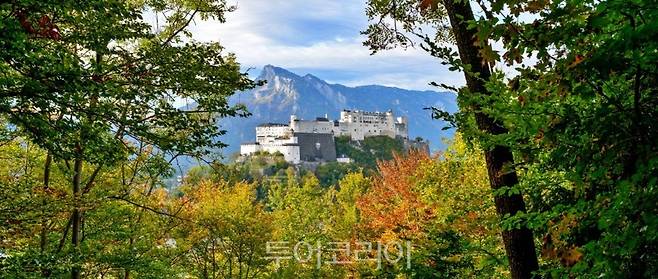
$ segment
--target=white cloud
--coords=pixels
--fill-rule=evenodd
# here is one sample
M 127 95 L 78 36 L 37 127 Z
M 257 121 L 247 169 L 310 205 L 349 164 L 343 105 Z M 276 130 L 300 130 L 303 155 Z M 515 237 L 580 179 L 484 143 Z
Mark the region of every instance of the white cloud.
M 434 58 L 420 49 L 385 51 L 372 56 L 367 48 L 362 45 L 363 37 L 358 33 L 367 25 L 364 2 L 349 0 L 334 1 L 302 0 L 269 1 L 265 0 L 242 0 L 236 2 L 238 8 L 236 12 L 227 15 L 227 22 L 223 24 L 215 21 L 198 21 L 192 29 L 195 39 L 202 41 L 219 41 L 228 51 L 236 54 L 240 63 L 246 68 L 259 68 L 266 64 L 271 64 L 285 68 L 302 69 L 329 81 L 351 85 L 381 84 L 413 89 L 432 89 L 427 84 L 431 81 L 460 85 L 464 83 L 459 73 L 451 73 Z M 315 74 L 322 71 L 325 75 Z
M 391 73 L 377 74 L 369 76 L 356 78 L 357 79 L 328 80 L 332 83 L 338 83 L 349 86 L 356 86 L 373 84 L 403 88 L 407 89 L 426 90 L 445 91 L 445 89 L 433 87 L 428 84 L 430 81 L 434 81 L 438 83 L 453 84 L 463 84 L 461 73 L 451 73 L 440 75 L 434 75 L 430 73 L 426 74 L 411 74 L 392 72 Z

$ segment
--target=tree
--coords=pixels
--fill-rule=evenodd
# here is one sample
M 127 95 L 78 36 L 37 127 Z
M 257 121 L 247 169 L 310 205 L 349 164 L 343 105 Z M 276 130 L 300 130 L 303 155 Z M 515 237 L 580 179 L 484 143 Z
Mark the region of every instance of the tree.
M 368 190 L 372 182 L 371 178 L 367 177 L 361 172 L 352 172 L 345 175 L 339 182 L 339 189 L 335 194 L 335 210 L 332 214 L 334 224 L 332 234 L 336 239 L 344 241 L 351 240 L 357 240 L 358 233 L 355 229 L 361 222 L 361 213 L 357 207 L 357 203 Z
M 386 20 L 380 20 L 368 28 L 365 33 L 370 36 L 366 43 L 375 51 L 399 44 L 405 46 L 413 41 L 403 32 L 411 32 L 423 37 L 426 44 L 425 48 L 433 55 L 443 59 L 445 64 L 451 64 L 451 69 L 464 71 L 467 87 L 460 91 L 461 109 L 473 113 L 478 128 L 482 134 L 500 138 L 508 133 L 507 129 L 478 103 L 471 102 L 464 106 L 465 100 L 483 97 L 493 94 L 484 86 L 491 76 L 490 66 L 484 57 L 491 48 L 487 37 L 478 37 L 477 29 L 468 27 L 475 19 L 469 1 L 454 1 L 450 0 L 440 1 L 370 1 L 368 13 L 371 18 L 389 18 L 396 22 L 402 22 L 402 30 L 398 32 L 397 25 L 391 26 Z M 532 231 L 526 227 L 517 227 L 502 231 L 502 233 L 511 272 L 513 278 L 530 278 L 538 266 Z M 484 146 L 490 185 L 494 191 L 516 186 L 518 182 L 517 172 L 513 169 L 514 161 L 512 150 L 504 144 L 489 140 Z M 498 214 L 502 217 L 525 212 L 525 204 L 520 192 L 507 195 L 498 195 L 494 197 Z M 448 18 L 450 25 L 450 33 L 446 34 L 445 29 L 437 27 L 436 38 L 431 38 L 425 34 L 418 33 L 422 25 L 442 26 L 445 20 L 444 16 Z M 434 39 L 449 37 L 457 46 L 459 59 L 457 59 L 450 48 L 438 46 Z
M 114 165 L 136 152 L 129 142 L 136 141 L 150 144 L 174 158 L 181 155 L 199 156 L 208 153 L 211 148 L 224 146 L 213 139 L 224 133 L 214 123 L 215 118 L 248 114 L 242 106 L 229 106 L 227 99 L 235 91 L 251 88 L 254 84 L 240 69 L 233 56 L 225 53 L 218 43 L 199 43 L 185 37 L 190 34 L 185 30 L 195 18 L 224 20 L 224 14 L 233 9 L 223 1 L 153 1 L 139 2 L 114 0 L 110 1 L 25 1 L 0 4 L 0 15 L 3 19 L 0 28 L 0 43 L 4 51 L 0 54 L 0 114 L 28 140 L 37 144 L 48 153 L 43 169 L 49 174 L 53 162 L 63 162 L 69 171 L 70 191 L 74 204 L 71 210 L 71 244 L 75 253 L 79 254 L 84 199 L 103 170 Z M 156 17 L 164 19 L 153 27 L 143 19 L 143 12 L 150 9 Z M 189 100 L 194 104 L 181 110 L 173 105 L 178 100 Z M 72 278 L 80 278 L 81 263 L 75 263 L 71 270 Z M 48 175 L 44 176 L 44 184 L 48 186 Z
M 391 161 L 380 161 L 378 167 L 379 175 L 375 177 L 370 191 L 359 199 L 358 206 L 363 216 L 363 225 L 366 230 L 378 236 L 396 234 L 401 239 L 410 239 L 419 238 L 424 232 L 423 228 L 426 220 L 433 217 L 435 208 L 423 201 L 413 187 L 415 178 L 415 170 L 431 159 L 428 155 L 418 151 L 411 151 L 409 156 L 397 155 Z M 402 230 L 396 228 L 403 228 Z
M 413 278 L 491 277 L 504 272 L 503 260 L 498 256 L 502 249 L 499 233 L 499 229 L 496 225 L 496 213 L 491 191 L 488 182 L 487 172 L 482 150 L 476 147 L 469 148 L 458 133 L 454 140 L 448 144 L 447 150 L 440 157 L 431 157 L 421 152 L 412 152 L 405 156 L 398 156 L 393 160 L 380 163 L 380 175 L 374 178 L 371 186 L 357 196 L 358 230 L 357 235 L 368 237 L 386 242 L 392 240 L 411 241 L 414 247 L 411 255 L 412 269 L 398 268 L 394 273 L 406 274 Z
M 310 278 L 344 278 L 343 269 L 335 265 L 324 264 L 318 268 L 316 249 L 317 245 L 326 245 L 332 241 L 344 241 L 344 239 L 332 239 L 332 232 L 335 228 L 333 222 L 335 191 L 322 188 L 317 178 L 311 173 L 301 176 L 296 176 L 292 169 L 288 169 L 286 183 L 281 182 L 273 184 L 269 190 L 268 205 L 272 213 L 274 229 L 272 241 L 285 242 L 291 251 L 296 245 L 299 251 L 296 257 L 283 260 L 275 268 L 272 277 L 277 278 L 305 277 Z M 327 260 L 320 257 L 322 261 Z
M 173 235 L 177 237 L 176 245 L 181 249 L 191 251 L 185 254 L 186 264 L 191 274 L 195 274 L 200 278 L 261 278 L 268 273 L 268 266 L 271 261 L 266 259 L 266 243 L 271 240 L 273 229 L 271 216 L 263 210 L 263 205 L 256 201 L 255 185 L 250 185 L 245 183 L 229 184 L 225 182 L 214 184 L 207 180 L 194 184 L 187 185 L 182 188 L 185 193 L 178 202 L 184 205 L 184 211 L 180 216 L 193 221 L 178 228 Z
M 0 273 L 17 278 L 54 277 L 64 277 L 73 264 L 80 262 L 86 266 L 85 275 L 93 278 L 106 274 L 128 279 L 131 275 L 145 278 L 176 274 L 175 267 L 167 264 L 172 255 L 162 253 L 154 244 L 162 241 L 173 222 L 159 208 L 167 196 L 160 176 L 166 176 L 167 162 L 152 149 L 144 146 L 135 146 L 140 154 L 111 168 L 98 177 L 97 183 L 104 187 L 95 187 L 86 193 L 82 206 L 86 213 L 82 221 L 84 240 L 78 248 L 80 253 L 74 253 L 73 247 L 65 245 L 70 233 L 70 208 L 74 201 L 68 194 L 70 183 L 68 170 L 63 162 L 53 162 L 47 187 L 42 183 L 44 175 L 44 162 L 48 157 L 45 151 L 23 139 L 17 138 L 0 146 L 2 171 L 0 178 L 0 190 L 3 194 L 0 204 L 3 213 L 0 217 L 4 230 L 0 234 L 5 241 L 0 248 L 5 256 L 0 261 Z M 84 168 L 93 167 L 85 163 Z
M 523 186 L 531 194 L 530 213 L 512 221 L 528 220 L 544 235 L 542 253 L 549 265 L 545 271 L 548 275 L 565 277 L 650 278 L 656 275 L 656 225 L 652 220 L 658 215 L 653 205 L 658 198 L 656 187 L 656 145 L 658 133 L 654 122 L 658 100 L 656 96 L 657 56 L 656 23 L 658 8 L 653 1 L 494 1 L 484 10 L 492 16 L 478 21 L 478 37 L 489 37 L 502 43 L 500 51 L 492 52 L 489 61 L 517 68 L 518 74 L 506 79 L 502 73 L 495 73 L 486 85 L 495 93 L 487 102 L 498 103 L 491 109 L 510 129 L 509 143 L 523 159 L 519 164 L 531 181 Z
M 321 165 L 315 170 L 315 174 L 318 179 L 323 187 L 338 186 L 339 184 L 338 182 L 348 174 L 360 170 L 359 166 L 354 163 L 348 163 L 330 162 Z
M 459 133 L 449 142 L 446 149 L 439 158 L 421 165 L 416 171 L 417 178 L 415 187 L 425 202 L 436 205 L 435 219 L 430 227 L 430 244 L 421 249 L 430 257 L 434 257 L 438 263 L 432 268 L 438 273 L 433 276 L 445 276 L 451 272 L 459 272 L 459 277 L 492 277 L 498 274 L 510 275 L 504 263 L 504 254 L 493 196 L 490 189 L 484 153 L 477 145 L 468 145 Z

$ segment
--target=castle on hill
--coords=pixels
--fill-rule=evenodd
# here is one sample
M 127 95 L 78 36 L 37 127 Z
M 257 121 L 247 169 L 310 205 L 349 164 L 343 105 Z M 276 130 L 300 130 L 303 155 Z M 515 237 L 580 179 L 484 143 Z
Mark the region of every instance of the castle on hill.
M 371 112 L 356 110 L 343 110 L 340 115 L 340 119 L 331 121 L 327 116 L 319 117 L 314 120 L 302 120 L 295 115 L 291 115 L 289 124 L 275 123 L 262 124 L 256 127 L 256 142 L 240 144 L 240 155 L 247 156 L 258 152 L 279 153 L 283 154 L 285 160 L 296 165 L 302 162 L 329 162 L 333 161 L 350 162 L 348 158 L 337 158 L 334 137 L 346 136 L 355 141 L 361 141 L 367 137 L 378 136 L 386 136 L 403 141 L 407 145 L 424 148 L 428 146 L 426 142 L 408 141 L 408 121 L 406 117 L 395 117 L 392 111 L 382 112 Z

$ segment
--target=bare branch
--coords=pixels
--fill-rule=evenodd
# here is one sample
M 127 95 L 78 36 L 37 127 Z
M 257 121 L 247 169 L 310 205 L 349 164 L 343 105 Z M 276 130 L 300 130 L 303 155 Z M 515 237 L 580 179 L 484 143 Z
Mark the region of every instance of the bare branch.
M 157 214 L 166 216 L 184 221 L 191 222 L 192 222 L 192 220 L 184 218 L 181 217 L 174 214 L 172 214 L 155 209 L 145 205 L 142 205 L 122 197 L 118 196 L 111 196 L 107 198 L 123 201 L 132 205 L 152 212 Z M 177 213 L 181 211 L 179 210 L 178 209 Z

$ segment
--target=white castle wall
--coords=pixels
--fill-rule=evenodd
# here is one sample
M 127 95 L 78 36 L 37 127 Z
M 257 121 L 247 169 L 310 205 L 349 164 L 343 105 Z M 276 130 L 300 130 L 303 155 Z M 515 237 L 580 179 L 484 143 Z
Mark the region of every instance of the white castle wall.
M 244 156 L 251 155 L 257 152 L 280 153 L 284 156 L 284 160 L 292 163 L 297 164 L 301 162 L 300 157 L 300 149 L 299 145 L 295 144 L 290 144 L 286 143 L 282 144 L 264 144 L 252 143 L 250 144 L 241 144 L 240 149 L 240 154 Z
M 291 136 L 292 132 L 289 126 L 284 124 L 264 124 L 256 127 L 256 142 L 263 144 L 264 143 L 271 143 L 275 142 L 279 138 L 288 138 Z
M 291 130 L 297 133 L 333 133 L 333 122 L 329 121 L 310 120 L 303 120 L 299 119 L 294 115 L 292 115 L 290 121 L 290 126 Z
M 261 145 L 256 143 L 250 143 L 246 144 L 241 144 L 240 147 L 240 154 L 243 155 L 250 155 L 259 151 L 261 151 Z
M 274 153 L 279 152 L 283 154 L 285 160 L 294 164 L 300 163 L 300 149 L 299 145 L 289 144 L 291 145 L 263 145 L 263 150 L 270 153 Z
M 396 119 L 391 111 L 382 113 L 378 112 L 372 112 L 343 110 L 341 113 L 341 117 L 338 122 L 339 126 L 334 126 L 334 134 L 338 136 L 349 136 L 354 140 L 362 140 L 366 137 L 375 136 L 387 136 L 393 138 L 400 136 L 405 138 L 409 135 L 406 131 L 407 127 L 406 120 L 404 117 Z

